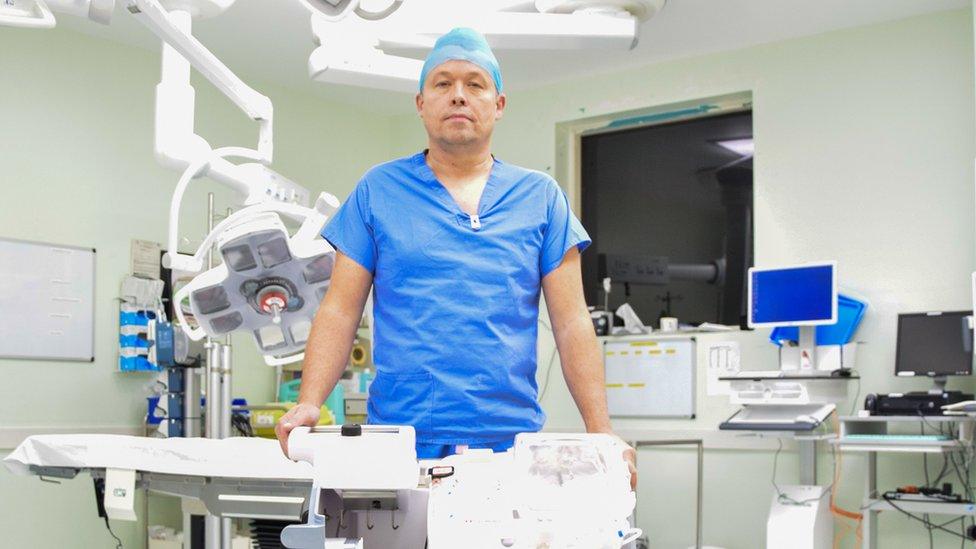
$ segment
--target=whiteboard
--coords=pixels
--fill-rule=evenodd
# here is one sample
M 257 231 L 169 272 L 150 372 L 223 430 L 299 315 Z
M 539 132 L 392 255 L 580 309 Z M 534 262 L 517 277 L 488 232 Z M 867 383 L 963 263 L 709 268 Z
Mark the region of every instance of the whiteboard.
M 616 341 L 604 340 L 604 360 L 608 408 L 610 415 L 617 417 L 684 417 L 693 418 L 695 414 L 695 343 L 691 337 L 683 339 L 631 339 Z
M 0 238 L 0 357 L 28 359 L 94 361 L 94 313 L 95 249 L 53 245 Z

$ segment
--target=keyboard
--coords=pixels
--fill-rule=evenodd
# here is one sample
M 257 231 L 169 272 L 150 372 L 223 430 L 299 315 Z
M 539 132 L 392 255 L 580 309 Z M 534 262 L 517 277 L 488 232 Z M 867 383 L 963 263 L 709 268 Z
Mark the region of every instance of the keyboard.
M 939 442 L 952 440 L 952 438 L 946 435 L 932 435 L 910 434 L 848 434 L 843 438 L 851 440 L 883 441 L 892 440 L 914 442 Z

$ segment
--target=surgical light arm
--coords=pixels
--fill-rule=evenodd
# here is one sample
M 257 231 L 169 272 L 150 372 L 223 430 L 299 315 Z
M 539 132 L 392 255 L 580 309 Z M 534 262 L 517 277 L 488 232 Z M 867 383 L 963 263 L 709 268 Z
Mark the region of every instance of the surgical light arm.
M 189 18 L 184 19 L 188 22 L 181 26 L 173 21 L 170 14 L 163 9 L 158 0 L 128 0 L 127 9 L 141 23 L 191 63 L 190 64 L 252 119 L 259 123 L 259 134 L 256 160 L 266 164 L 271 162 L 273 154 L 272 128 L 273 124 L 273 108 L 270 99 L 254 90 L 242 81 L 201 43 L 188 32 Z
M 234 165 L 220 156 L 214 156 L 212 149 L 202 138 L 193 133 L 194 93 L 189 83 L 191 65 L 260 126 L 256 149 L 238 149 L 234 156 L 244 157 L 262 164 L 270 164 L 273 156 L 273 108 L 270 99 L 252 89 L 240 79 L 191 34 L 191 13 L 182 10 L 166 11 L 159 0 L 126 0 L 126 8 L 135 18 L 163 41 L 163 57 L 162 78 L 157 90 L 156 119 L 156 154 L 161 164 L 181 171 L 197 161 L 208 160 L 206 175 L 248 196 L 247 204 L 255 202 L 257 196 L 267 195 L 268 174 L 264 171 Z M 84 17 L 103 23 L 109 23 L 116 0 L 4 0 L 0 5 L 0 25 L 41 28 L 51 28 L 56 24 L 52 11 Z M 233 0 L 202 4 L 195 12 L 202 15 L 214 15 L 232 4 Z M 287 184 L 285 188 L 296 189 L 295 184 Z M 307 196 L 303 196 L 299 201 L 307 204 Z M 191 1 L 180 5 L 191 6 Z
M 270 201 L 308 205 L 308 191 L 266 167 L 273 157 L 273 109 L 270 99 L 250 88 L 191 34 L 191 14 L 185 11 L 166 12 L 158 0 L 128 0 L 127 9 L 142 24 L 161 39 L 163 44 L 162 77 L 157 89 L 155 144 L 157 159 L 166 166 L 184 170 L 170 204 L 167 261 L 171 267 L 191 272 L 202 271 L 202 262 L 179 254 L 179 214 L 183 195 L 191 180 L 206 176 L 235 190 L 245 196 L 244 205 Z M 258 148 L 228 147 L 214 151 L 204 139 L 194 133 L 194 91 L 190 83 L 190 66 L 196 69 L 245 113 L 259 124 Z M 227 160 L 232 156 L 255 161 L 238 165 Z
M 330 14 L 338 9 L 330 7 L 330 0 L 298 0 L 311 10 L 313 34 L 319 47 L 309 57 L 309 74 L 316 81 L 372 87 L 394 91 L 416 92 L 422 64 L 421 59 L 441 35 L 456 26 L 468 26 L 482 33 L 494 50 L 567 50 L 587 48 L 607 50 L 633 49 L 637 43 L 639 23 L 654 15 L 664 7 L 666 0 L 514 0 L 479 3 L 461 11 L 456 10 L 451 0 L 408 2 L 368 23 L 352 20 L 338 24 Z M 341 36 L 346 47 L 336 48 L 333 40 Z

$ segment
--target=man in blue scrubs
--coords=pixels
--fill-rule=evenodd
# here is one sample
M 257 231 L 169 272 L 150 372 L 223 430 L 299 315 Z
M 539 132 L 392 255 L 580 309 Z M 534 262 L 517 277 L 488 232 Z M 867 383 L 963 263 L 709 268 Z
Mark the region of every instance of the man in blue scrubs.
M 416 429 L 418 458 L 440 458 L 463 447 L 508 450 L 518 433 L 540 431 L 546 418 L 537 400 L 536 367 L 539 292 L 544 293 L 565 379 L 589 432 L 611 433 L 602 360 L 582 292 L 580 253 L 591 241 L 571 209 L 566 195 L 549 175 L 504 163 L 490 154 L 492 132 L 507 103 L 497 62 L 483 37 L 471 29 L 456 29 L 438 40 L 423 68 L 415 106 L 428 134 L 428 150 L 369 169 L 322 234 L 338 250 L 330 286 L 315 319 L 306 350 L 299 403 L 277 424 L 277 434 L 285 452 L 288 434 L 295 426 L 316 424 L 321 404 L 336 385 L 346 365 L 354 337 L 370 288 L 374 293 L 375 378 L 368 394 L 369 423 L 412 426 Z M 637 481 L 632 448 L 623 453 L 631 465 L 632 485 Z

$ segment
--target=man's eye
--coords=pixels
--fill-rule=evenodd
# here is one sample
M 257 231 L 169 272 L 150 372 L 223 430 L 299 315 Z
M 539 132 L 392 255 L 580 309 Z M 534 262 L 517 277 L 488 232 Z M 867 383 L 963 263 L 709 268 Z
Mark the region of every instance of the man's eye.
M 471 82 L 469 85 L 476 88 L 481 89 L 483 88 L 482 84 L 478 82 Z
M 440 81 L 436 83 L 435 82 L 435 87 L 444 87 L 448 86 L 448 82 L 444 81 Z

